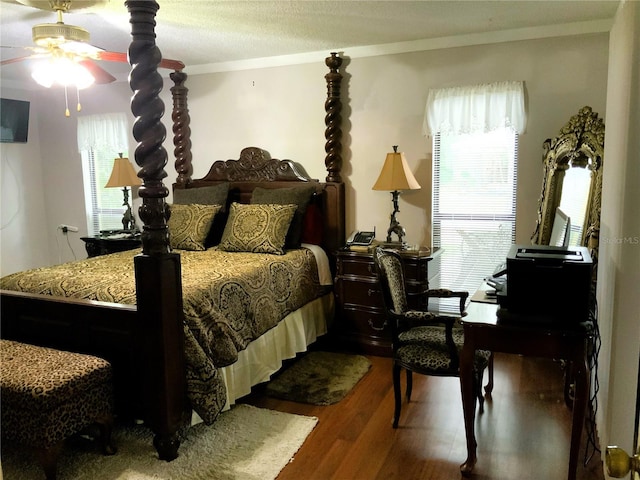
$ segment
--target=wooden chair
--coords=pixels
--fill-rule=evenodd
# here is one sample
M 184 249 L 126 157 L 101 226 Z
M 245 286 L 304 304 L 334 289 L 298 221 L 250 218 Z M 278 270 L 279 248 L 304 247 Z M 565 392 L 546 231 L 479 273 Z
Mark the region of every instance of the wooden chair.
M 373 254 L 374 261 L 384 299 L 385 309 L 391 325 L 393 354 L 393 379 L 395 406 L 393 428 L 397 428 L 401 409 L 400 371 L 405 368 L 407 381 L 406 392 L 407 401 L 410 401 L 412 389 L 412 371 L 424 375 L 443 376 L 459 376 L 459 354 L 464 341 L 463 331 L 458 319 L 465 315 L 465 306 L 469 293 L 464 291 L 458 292 L 445 289 L 423 291 L 425 310 L 409 310 L 401 256 L 395 251 L 377 247 Z M 490 395 L 492 387 L 492 354 L 488 351 L 476 351 L 474 362 L 474 387 L 482 413 L 484 399 L 481 389 L 483 374 L 486 367 L 490 365 L 490 380 L 486 390 Z M 459 298 L 459 314 L 433 312 L 426 309 L 429 298 Z

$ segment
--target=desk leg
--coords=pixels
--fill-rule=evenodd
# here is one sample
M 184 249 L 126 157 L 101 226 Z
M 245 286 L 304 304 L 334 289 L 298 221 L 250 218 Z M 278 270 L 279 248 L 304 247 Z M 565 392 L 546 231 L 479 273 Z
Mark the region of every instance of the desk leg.
M 568 476 L 568 480 L 575 480 L 576 476 L 579 457 L 580 444 L 587 404 L 589 388 L 588 389 L 589 382 L 588 369 L 586 363 L 586 359 L 583 351 L 580 359 L 575 361 L 575 375 L 576 389 L 574 399 L 572 417 L 572 428 Z
M 467 447 L 467 460 L 460 466 L 460 470 L 463 476 L 470 475 L 476 463 L 476 458 L 475 419 L 475 414 L 476 398 L 473 386 L 473 362 L 475 351 L 475 347 L 470 339 L 471 335 L 467 335 L 465 330 L 465 341 L 461 352 L 460 361 L 460 378 L 465 428 Z

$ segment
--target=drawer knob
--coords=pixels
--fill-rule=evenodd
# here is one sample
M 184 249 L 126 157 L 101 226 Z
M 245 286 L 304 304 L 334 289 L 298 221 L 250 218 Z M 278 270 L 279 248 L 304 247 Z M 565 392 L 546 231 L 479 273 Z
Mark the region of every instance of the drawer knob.
M 371 288 L 367 290 L 367 293 L 369 297 L 370 297 L 376 294 L 377 292 L 377 290 L 375 289 L 371 289 Z
M 369 326 L 374 330 L 379 331 L 383 331 L 387 326 L 387 320 L 384 321 L 381 327 L 376 327 L 372 319 L 369 319 L 368 322 Z

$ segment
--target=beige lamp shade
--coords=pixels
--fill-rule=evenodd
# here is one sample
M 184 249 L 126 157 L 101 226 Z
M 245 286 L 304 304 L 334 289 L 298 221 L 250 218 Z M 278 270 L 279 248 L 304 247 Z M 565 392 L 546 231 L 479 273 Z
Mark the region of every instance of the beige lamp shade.
M 413 190 L 421 188 L 408 166 L 404 153 L 395 151 L 398 148 L 394 146 L 394 152 L 388 153 L 380 174 L 372 189 L 377 190 L 390 191 Z
M 124 158 L 120 157 L 115 159 L 113 169 L 110 178 L 104 188 L 113 187 L 137 186 L 142 184 L 141 180 L 137 175 L 131 163 L 128 158 Z

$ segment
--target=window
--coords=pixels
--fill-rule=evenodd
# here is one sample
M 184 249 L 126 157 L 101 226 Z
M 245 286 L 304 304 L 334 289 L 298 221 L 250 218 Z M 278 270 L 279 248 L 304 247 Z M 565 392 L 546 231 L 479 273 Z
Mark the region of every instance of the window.
M 510 129 L 501 129 L 492 132 L 454 135 L 437 134 L 434 138 L 433 161 L 433 246 L 443 248 L 441 260 L 441 286 L 474 292 L 482 282 L 483 278 L 494 271 L 497 266 L 504 262 L 510 247 L 515 241 L 515 221 L 518 135 Z
M 84 116 L 78 118 L 78 147 L 82 157 L 83 179 L 87 217 L 87 226 L 89 235 L 96 235 L 100 230 L 123 229 L 122 220 L 124 209 L 122 188 L 105 188 L 104 186 L 108 181 L 113 168 L 114 160 L 120 153 L 127 157 L 129 128 L 126 115 L 122 113 Z
M 433 183 L 432 198 L 433 246 L 442 248 L 441 265 L 441 286 L 472 293 L 481 285 L 482 279 L 493 272 L 497 266 L 505 262 L 508 251 L 515 240 L 515 224 L 518 134 L 524 131 L 526 123 L 524 104 L 524 87 L 522 82 L 500 82 L 490 84 L 429 90 L 424 126 L 426 133 L 433 137 Z M 445 310 L 454 308 L 453 304 L 443 303 L 440 307 Z
M 115 155 L 112 148 L 91 147 L 87 150 L 82 151 L 83 178 L 87 216 L 87 224 L 89 235 L 96 235 L 101 230 L 115 230 L 123 228 L 122 221 L 124 208 L 123 201 L 123 193 L 121 188 L 104 188 L 112 172 Z M 125 157 L 126 152 L 122 152 Z

